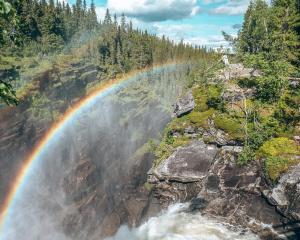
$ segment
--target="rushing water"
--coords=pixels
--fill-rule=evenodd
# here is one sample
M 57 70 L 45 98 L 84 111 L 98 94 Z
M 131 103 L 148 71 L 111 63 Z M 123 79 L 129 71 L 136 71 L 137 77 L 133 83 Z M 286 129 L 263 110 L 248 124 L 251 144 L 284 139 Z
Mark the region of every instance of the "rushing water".
M 253 234 L 233 226 L 227 225 L 216 220 L 197 214 L 188 213 L 188 204 L 176 204 L 169 207 L 168 210 L 163 212 L 159 215 L 151 218 L 145 223 L 139 227 L 134 229 L 130 229 L 124 226 L 120 228 L 115 236 L 105 240 L 255 240 L 259 238 Z

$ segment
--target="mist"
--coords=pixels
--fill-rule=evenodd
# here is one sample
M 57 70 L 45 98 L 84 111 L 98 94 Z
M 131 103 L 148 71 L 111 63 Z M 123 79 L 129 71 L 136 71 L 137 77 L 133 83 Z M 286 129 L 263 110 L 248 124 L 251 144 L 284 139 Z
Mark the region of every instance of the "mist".
M 43 239 L 59 240 L 78 239 L 100 239 L 111 233 L 106 229 L 106 223 L 114 213 L 121 217 L 116 226 L 127 224 L 127 218 L 124 213 L 124 201 L 136 186 L 146 183 L 146 171 L 151 167 L 152 155 L 146 150 L 145 146 L 150 138 L 159 138 L 163 129 L 170 119 L 172 111 L 172 105 L 183 92 L 187 81 L 187 65 L 172 65 L 167 67 L 156 68 L 147 72 L 137 75 L 128 81 L 126 85 L 94 100 L 91 104 L 79 110 L 77 114 L 48 142 L 40 156 L 32 165 L 28 174 L 15 198 L 4 225 L 2 239 L 9 240 L 20 239 L 24 240 Z

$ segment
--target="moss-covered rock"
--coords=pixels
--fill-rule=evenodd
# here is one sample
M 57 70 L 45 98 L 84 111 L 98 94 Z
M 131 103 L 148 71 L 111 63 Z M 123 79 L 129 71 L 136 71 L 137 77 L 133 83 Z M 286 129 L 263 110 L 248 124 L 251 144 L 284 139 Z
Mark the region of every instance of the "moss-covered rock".
M 207 101 L 207 97 L 206 95 L 203 87 L 198 86 L 192 89 L 194 90 L 192 91 L 195 101 L 195 111 L 204 111 L 208 110 Z
M 198 85 L 194 87 L 192 91 L 195 101 L 195 109 L 193 110 L 200 112 L 207 111 L 209 108 L 208 103 L 210 99 L 217 99 L 221 97 L 221 88 L 220 86 L 212 85 Z
M 244 132 L 242 124 L 240 120 L 233 117 L 227 114 L 219 114 L 214 117 L 215 126 L 218 128 L 226 132 L 231 140 L 236 140 L 240 141 L 244 140 Z
M 278 138 L 274 138 L 264 143 L 258 152 L 259 156 L 264 159 L 264 163 L 265 171 L 267 175 L 271 180 L 276 181 L 281 174 L 285 172 L 293 165 L 300 163 L 299 154 L 300 156 L 300 148 L 294 141 L 284 137 L 280 137 Z

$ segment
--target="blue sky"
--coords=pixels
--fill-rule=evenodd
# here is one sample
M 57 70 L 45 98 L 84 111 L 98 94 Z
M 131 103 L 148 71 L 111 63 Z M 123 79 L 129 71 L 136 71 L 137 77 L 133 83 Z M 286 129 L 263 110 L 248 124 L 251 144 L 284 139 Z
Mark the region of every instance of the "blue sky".
M 164 35 L 176 41 L 183 40 L 192 44 L 203 45 L 211 47 L 218 47 L 227 43 L 222 39 L 221 31 L 223 30 L 231 34 L 236 35 L 238 30 L 238 26 L 242 24 L 243 19 L 243 15 L 247 8 L 250 0 L 94 0 L 97 7 L 97 12 L 99 19 L 103 18 L 106 8 L 109 8 L 112 14 L 116 12 L 118 16 L 123 12 L 133 22 L 134 26 L 147 30 L 160 36 Z M 72 4 L 76 0 L 67 0 Z

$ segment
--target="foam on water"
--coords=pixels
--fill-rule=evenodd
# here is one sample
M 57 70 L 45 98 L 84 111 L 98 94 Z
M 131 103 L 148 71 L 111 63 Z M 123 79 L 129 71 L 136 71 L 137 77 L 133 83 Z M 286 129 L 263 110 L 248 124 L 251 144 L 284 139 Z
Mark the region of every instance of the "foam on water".
M 188 208 L 188 204 L 176 204 L 169 207 L 167 211 L 163 212 L 157 216 L 150 219 L 138 228 L 130 229 L 128 227 L 124 226 L 120 228 L 115 236 L 105 240 L 123 240 L 127 239 L 134 240 L 253 240 L 260 239 L 252 233 L 243 231 L 243 229 L 224 224 L 215 219 L 209 218 L 198 213 L 196 214 L 189 213 L 186 211 Z

